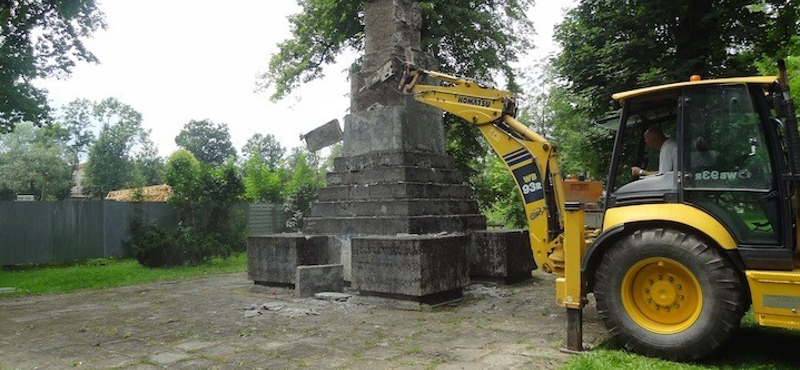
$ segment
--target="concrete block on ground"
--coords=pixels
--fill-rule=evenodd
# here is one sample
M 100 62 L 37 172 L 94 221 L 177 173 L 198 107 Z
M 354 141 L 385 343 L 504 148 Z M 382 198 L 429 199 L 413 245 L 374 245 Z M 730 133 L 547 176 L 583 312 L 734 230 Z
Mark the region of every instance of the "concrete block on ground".
M 295 284 L 295 291 L 297 296 L 301 298 L 310 297 L 321 292 L 342 292 L 344 287 L 343 272 L 343 265 L 339 264 L 331 264 L 329 265 L 303 265 L 297 266 Z
M 501 280 L 509 283 L 531 278 L 531 273 L 535 266 L 530 245 L 528 230 L 481 230 L 472 232 L 468 250 L 469 270 L 470 277 L 478 279 Z
M 389 236 L 376 236 L 354 237 L 351 242 L 352 256 L 352 287 L 361 294 L 433 304 L 443 301 L 450 301 L 462 297 L 462 289 L 467 283 L 466 247 L 469 242 L 469 237 L 463 234 L 429 235 Z
M 327 242 L 327 236 L 292 234 L 272 234 L 274 235 L 254 236 L 248 238 L 247 252 L 248 262 L 248 277 L 257 284 L 268 285 L 288 285 L 293 286 L 296 282 L 296 270 L 299 265 L 320 265 L 329 264 Z

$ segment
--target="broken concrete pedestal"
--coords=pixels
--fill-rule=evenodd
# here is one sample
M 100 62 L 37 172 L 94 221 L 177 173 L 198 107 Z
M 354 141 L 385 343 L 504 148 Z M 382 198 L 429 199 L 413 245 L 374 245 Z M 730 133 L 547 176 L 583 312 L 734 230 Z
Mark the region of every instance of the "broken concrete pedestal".
M 531 272 L 536 268 L 531 249 L 529 235 L 527 230 L 485 230 L 473 232 L 468 251 L 469 271 L 469 276 L 475 279 L 482 280 L 501 281 L 507 283 L 517 282 L 531 277 Z
M 313 296 L 318 293 L 325 292 L 342 292 L 344 287 L 343 272 L 343 265 L 339 264 L 332 264 L 328 265 L 305 265 L 297 266 L 295 290 L 297 297 L 303 298 Z
M 292 286 L 296 285 L 297 266 L 304 265 L 322 265 L 328 263 L 327 236 L 309 236 L 298 234 L 273 234 L 275 235 L 253 236 L 248 238 L 247 254 L 248 262 L 248 277 L 257 284 L 266 285 L 279 285 Z
M 375 236 L 352 238 L 353 288 L 358 290 L 360 294 L 411 301 L 433 305 L 462 298 L 462 289 L 468 283 L 466 256 L 466 246 L 469 242 L 469 237 L 465 235 L 412 235 L 408 236 Z

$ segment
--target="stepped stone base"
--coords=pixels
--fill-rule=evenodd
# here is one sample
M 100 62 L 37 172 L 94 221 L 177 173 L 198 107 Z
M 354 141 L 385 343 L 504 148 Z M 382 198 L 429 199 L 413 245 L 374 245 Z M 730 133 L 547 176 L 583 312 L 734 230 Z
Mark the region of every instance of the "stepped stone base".
M 461 297 L 462 288 L 467 285 L 466 247 L 469 242 L 469 237 L 465 235 L 413 235 L 409 236 L 375 236 L 352 238 L 352 286 L 362 294 L 434 304 L 439 300 L 452 300 Z
M 531 277 L 531 272 L 536 268 L 531 249 L 529 235 L 527 230 L 487 230 L 483 231 L 474 231 L 471 236 L 471 241 L 468 248 L 469 276 L 475 279 L 497 280 L 509 283 L 517 282 Z
M 384 151 L 335 158 L 334 170 L 327 175 L 328 186 L 320 190 L 319 200 L 312 206 L 311 216 L 305 219 L 305 234 L 344 235 L 348 236 L 369 235 L 420 234 L 447 232 L 463 233 L 472 230 L 482 230 L 486 228 L 485 218 L 479 214 L 477 202 L 471 198 L 471 189 L 462 183 L 462 178 L 454 168 L 453 159 L 447 155 L 425 152 Z

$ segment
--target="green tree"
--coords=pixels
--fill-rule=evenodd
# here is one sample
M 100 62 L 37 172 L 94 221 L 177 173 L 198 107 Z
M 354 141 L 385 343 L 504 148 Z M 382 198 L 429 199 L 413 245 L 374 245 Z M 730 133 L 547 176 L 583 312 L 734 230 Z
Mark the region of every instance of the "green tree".
M 192 153 L 186 150 L 178 150 L 169 157 L 166 164 L 165 179 L 167 184 L 171 186 L 173 192 L 168 201 L 175 207 L 182 222 L 199 232 L 215 232 L 226 225 L 215 225 L 219 222 L 226 223 L 228 210 L 239 200 L 244 193 L 244 185 L 234 164 L 229 161 L 218 167 L 213 167 L 196 159 Z
M 14 132 L 0 135 L 0 188 L 4 189 L 8 194 L 3 197 L 12 199 L 18 194 L 31 194 L 40 200 L 61 200 L 69 197 L 70 189 L 73 185 L 70 166 L 67 162 L 68 152 L 66 147 L 52 137 L 46 129 L 34 127 L 31 123 L 19 123 Z
M 76 99 L 63 107 L 61 116 L 53 126 L 58 132 L 61 139 L 68 146 L 70 153 L 70 162 L 73 166 L 78 164 L 87 152 L 89 147 L 94 142 L 94 136 L 91 130 L 94 103 L 86 99 Z
M 252 156 L 244 163 L 244 169 L 245 199 L 256 202 L 269 203 L 283 203 L 283 198 L 282 193 L 284 186 L 282 179 L 285 178 L 285 170 L 281 168 L 271 169 L 267 163 L 259 156 Z
M 422 17 L 422 49 L 437 57 L 441 65 L 440 69 L 446 72 L 476 77 L 486 80 L 492 80 L 496 72 L 502 73 L 510 86 L 515 86 L 516 73 L 512 65 L 519 55 L 533 47 L 528 37 L 533 34 L 533 26 L 524 13 L 533 4 L 533 0 L 479 0 L 466 2 L 458 0 L 440 0 L 436 1 L 421 1 Z M 268 70 L 262 77 L 264 86 L 275 89 L 272 99 L 283 98 L 301 83 L 323 76 L 323 66 L 332 62 L 346 48 L 363 49 L 364 35 L 363 0 L 334 1 L 330 0 L 298 0 L 303 12 L 289 17 L 292 28 L 292 37 L 279 44 L 279 52 L 271 57 Z
M 167 159 L 164 178 L 166 183 L 172 188 L 172 193 L 169 202 L 174 205 L 181 219 L 186 220 L 192 225 L 196 224 L 195 214 L 201 211 L 196 203 L 198 186 L 197 181 L 200 171 L 200 163 L 190 151 L 184 149 L 180 149 L 175 152 Z
M 142 143 L 149 133 L 141 127 L 142 115 L 130 106 L 120 102 L 114 98 L 107 98 L 99 103 L 95 104 L 92 111 L 93 118 L 102 124 L 102 128 L 97 139 L 90 148 L 85 173 L 83 188 L 89 195 L 103 197 L 110 191 L 132 187 L 134 183 L 134 150 L 138 144 Z
M 49 120 L 49 110 L 45 91 L 34 86 L 31 81 L 37 78 L 54 77 L 62 78 L 68 76 L 78 61 L 97 62 L 97 58 L 84 47 L 82 39 L 91 36 L 97 29 L 105 28 L 104 14 L 99 10 L 94 0 L 32 0 L 28 1 L 7 1 L 0 3 L 0 67 L 0 108 L 0 133 L 13 130 L 16 122 L 24 120 L 40 124 Z
M 491 225 L 499 225 L 509 228 L 521 228 L 527 226 L 527 221 L 517 186 L 512 176 L 510 176 L 505 164 L 496 154 L 491 153 L 482 160 L 483 171 L 474 178 L 473 182 L 477 190 L 475 196 L 478 201 L 482 211 L 487 217 L 487 223 Z
M 230 135 L 227 125 L 222 123 L 216 125 L 210 120 L 192 120 L 186 124 L 175 139 L 176 144 L 182 148 L 191 151 L 199 161 L 216 166 L 222 165 L 227 159 L 236 159 L 236 151 L 231 142 Z
M 778 56 L 785 59 L 791 93 L 796 106 L 800 100 L 800 36 L 796 35 L 791 37 L 791 41 L 785 48 L 785 54 Z M 766 75 L 778 75 L 777 58 L 764 55 L 756 64 L 760 73 Z
M 705 77 L 715 77 L 752 74 L 756 72 L 753 62 L 760 53 L 770 50 L 773 56 L 780 48 L 780 44 L 771 44 L 771 38 L 786 37 L 784 32 L 778 32 L 776 22 L 787 25 L 790 35 L 798 33 L 797 0 L 735 0 L 727 1 L 715 0 L 693 1 L 640 0 L 628 2 L 625 6 L 601 0 L 584 0 L 568 13 L 564 21 L 557 28 L 555 37 L 563 49 L 554 61 L 558 74 L 569 82 L 571 91 L 590 100 L 590 112 L 598 116 L 608 111 L 611 94 L 646 85 L 688 80 L 688 75 L 699 74 Z M 783 11 L 779 14 L 755 10 L 758 6 Z
M 278 168 L 285 155 L 286 151 L 280 144 L 272 134 L 264 135 L 257 133 L 250 138 L 248 140 L 241 150 L 243 159 L 246 163 L 251 157 L 260 157 L 269 170 L 274 170 Z
M 309 152 L 303 148 L 293 148 L 292 152 L 287 161 L 288 178 L 284 185 L 283 194 L 284 200 L 284 210 L 290 218 L 287 221 L 286 225 L 289 230 L 297 231 L 302 229 L 304 223 L 304 219 L 310 215 L 313 202 L 317 200 L 318 194 L 318 189 L 324 186 L 324 173 L 318 168 L 321 160 L 316 154 Z
M 775 55 L 785 48 L 789 36 L 798 33 L 797 0 L 708 0 L 698 1 L 634 0 L 622 4 L 600 0 L 583 0 L 567 14 L 563 22 L 557 26 L 555 36 L 562 49 L 553 61 L 557 76 L 564 84 L 554 92 L 558 103 L 556 115 L 566 121 L 555 120 L 555 124 L 567 126 L 561 129 L 561 148 L 576 146 L 586 149 L 581 159 L 565 155 L 565 163 L 574 160 L 591 173 L 601 173 L 607 170 L 610 159 L 611 137 L 587 129 L 587 136 L 567 134 L 576 118 L 586 122 L 582 129 L 589 127 L 590 117 L 596 119 L 604 117 L 610 110 L 610 96 L 614 93 L 648 85 L 688 80 L 689 75 L 699 74 L 707 78 L 756 74 L 754 61 L 762 55 Z
M 154 143 L 145 136 L 141 140 L 141 148 L 133 158 L 134 168 L 134 184 L 144 186 L 163 184 L 163 176 L 165 169 L 165 164 L 163 158 L 159 156 Z
M 234 211 L 233 207 L 243 194 L 244 185 L 232 160 L 216 167 L 198 161 L 191 152 L 181 149 L 169 157 L 166 164 L 165 178 L 173 192 L 168 202 L 175 207 L 180 221 L 178 227 L 171 230 L 155 225 L 143 225 L 141 219 L 135 219 L 131 224 L 132 239 L 129 243 L 140 263 L 146 266 L 169 266 L 200 263 L 214 257 L 227 257 L 234 251 L 243 251 L 246 241 L 246 229 L 241 214 Z

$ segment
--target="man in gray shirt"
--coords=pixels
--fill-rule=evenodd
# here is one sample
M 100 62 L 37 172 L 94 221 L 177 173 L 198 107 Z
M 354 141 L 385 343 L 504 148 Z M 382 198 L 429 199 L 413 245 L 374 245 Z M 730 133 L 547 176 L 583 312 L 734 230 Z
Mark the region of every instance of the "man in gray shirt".
M 647 145 L 655 149 L 659 150 L 659 164 L 658 171 L 649 171 L 634 165 L 631 169 L 632 176 L 648 176 L 662 174 L 673 171 L 673 164 L 675 160 L 677 145 L 673 139 L 666 137 L 660 127 L 654 126 L 650 126 L 644 133 L 644 140 Z

